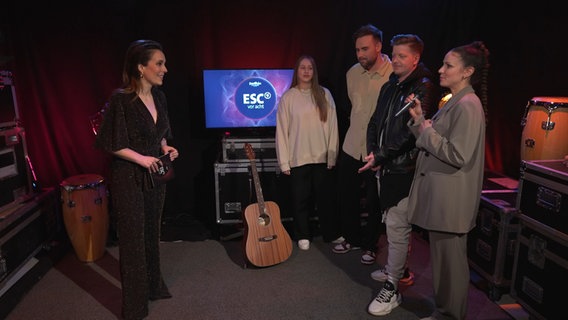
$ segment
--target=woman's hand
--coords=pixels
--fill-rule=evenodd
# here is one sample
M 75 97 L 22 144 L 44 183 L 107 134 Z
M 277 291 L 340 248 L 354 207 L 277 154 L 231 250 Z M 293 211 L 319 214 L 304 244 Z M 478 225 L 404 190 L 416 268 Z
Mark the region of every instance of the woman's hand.
M 141 156 L 137 158 L 137 163 L 143 167 L 147 169 L 152 173 L 157 172 L 160 166 L 160 161 L 158 158 L 150 156 L 146 156 L 140 155 Z
M 177 149 L 171 146 L 167 145 L 163 145 L 162 148 L 163 153 L 165 154 L 169 154 L 170 156 L 170 160 L 172 161 L 179 157 L 179 153 Z
M 432 127 L 432 120 L 428 119 L 429 120 L 425 120 L 420 123 L 418 130 L 420 134 L 427 128 Z
M 412 117 L 416 123 L 423 115 L 423 111 L 421 107 L 421 103 L 420 99 L 416 98 L 414 101 L 413 105 L 409 108 L 409 112 Z M 413 99 L 414 99 L 415 95 L 411 94 L 405 99 L 405 103 L 407 103 Z
M 129 148 L 126 148 L 113 152 L 114 155 L 120 158 L 130 161 L 139 165 L 147 169 L 151 172 L 157 172 L 160 166 L 160 160 L 156 157 L 143 155 Z
M 419 124 L 418 131 L 420 134 L 427 128 L 432 127 L 432 120 L 428 119 L 429 120 L 425 120 L 423 117 L 423 111 L 421 107 L 421 101 L 417 98 L 415 98 L 413 106 L 409 107 L 409 112 L 412 117 L 415 124 Z M 414 94 L 410 94 L 405 101 L 406 102 L 410 101 L 414 96 Z

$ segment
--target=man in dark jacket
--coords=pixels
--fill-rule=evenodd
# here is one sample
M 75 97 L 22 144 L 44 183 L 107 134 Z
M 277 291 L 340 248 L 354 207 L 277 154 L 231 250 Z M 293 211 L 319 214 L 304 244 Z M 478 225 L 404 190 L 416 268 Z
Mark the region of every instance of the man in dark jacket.
M 401 297 L 398 291 L 398 284 L 412 284 L 414 278 L 406 266 L 407 257 L 409 250 L 409 235 L 412 227 L 408 222 L 404 223 L 404 235 L 397 234 L 401 229 L 393 230 L 389 221 L 393 219 L 404 219 L 388 211 L 397 205 L 399 201 L 408 196 L 413 179 L 418 151 L 415 145 L 415 138 L 408 128 L 407 123 L 411 115 L 404 108 L 412 103 L 411 99 L 418 95 L 428 119 L 435 112 L 440 96 L 440 90 L 433 80 L 433 75 L 420 61 L 424 46 L 423 42 L 418 36 L 410 34 L 396 35 L 391 41 L 393 71 L 388 82 L 381 88 L 377 106 L 367 128 L 367 145 L 368 155 L 364 160 L 368 163 L 359 170 L 359 173 L 369 169 L 377 171 L 376 176 L 378 180 L 380 203 L 386 225 L 388 244 L 388 261 L 387 266 L 372 273 L 373 279 L 384 282 L 383 288 L 369 306 L 368 311 L 374 315 L 386 315 L 400 303 Z

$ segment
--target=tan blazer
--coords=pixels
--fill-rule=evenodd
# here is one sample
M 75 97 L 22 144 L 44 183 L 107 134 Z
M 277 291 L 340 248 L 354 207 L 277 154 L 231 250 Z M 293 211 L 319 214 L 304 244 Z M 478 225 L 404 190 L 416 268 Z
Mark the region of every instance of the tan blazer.
M 408 209 L 410 222 L 428 230 L 457 233 L 466 233 L 475 227 L 475 222 L 479 204 L 484 171 L 485 127 L 485 114 L 481 103 L 472 87 L 466 87 L 447 102 L 432 119 L 433 126 L 424 130 L 423 134 L 418 134 L 418 123 L 414 124 L 409 123 L 410 129 L 417 138 L 416 145 L 421 149 L 417 161 L 417 167 L 409 196 Z

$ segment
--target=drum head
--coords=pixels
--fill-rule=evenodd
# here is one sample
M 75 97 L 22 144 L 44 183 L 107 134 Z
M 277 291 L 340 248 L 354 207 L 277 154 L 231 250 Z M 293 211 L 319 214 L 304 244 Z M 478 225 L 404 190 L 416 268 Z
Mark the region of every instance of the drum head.
M 99 185 L 104 182 L 104 178 L 102 176 L 95 174 L 82 174 L 78 175 L 72 176 L 66 179 L 60 184 L 65 190 L 69 191 L 82 189 L 89 188 L 95 188 Z
M 544 106 L 551 105 L 568 106 L 568 97 L 535 97 L 531 99 L 530 104 L 535 105 Z

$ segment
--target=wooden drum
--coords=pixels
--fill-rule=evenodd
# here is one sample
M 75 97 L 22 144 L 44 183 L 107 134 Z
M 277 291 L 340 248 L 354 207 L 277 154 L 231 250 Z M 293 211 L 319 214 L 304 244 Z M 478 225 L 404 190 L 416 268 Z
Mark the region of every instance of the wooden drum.
M 60 184 L 61 188 L 62 207 L 64 222 L 66 229 L 78 259 L 84 262 L 92 262 L 104 256 L 109 226 L 108 203 L 108 196 L 103 177 L 95 174 L 82 174 L 67 178 Z
M 568 97 L 535 97 L 529 101 L 526 107 L 525 113 L 521 123 L 523 127 L 521 146 L 521 160 L 548 160 L 563 159 L 568 153 Z

